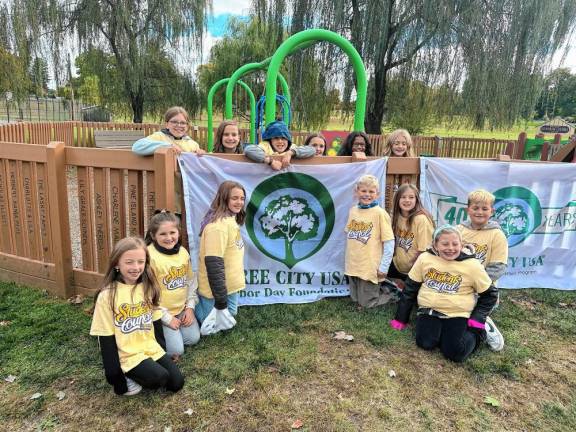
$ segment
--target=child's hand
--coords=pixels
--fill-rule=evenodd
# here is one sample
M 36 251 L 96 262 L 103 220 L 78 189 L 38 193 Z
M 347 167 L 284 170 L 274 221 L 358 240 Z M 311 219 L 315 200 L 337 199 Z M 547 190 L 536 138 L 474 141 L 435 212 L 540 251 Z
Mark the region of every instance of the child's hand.
M 293 153 L 291 150 L 289 150 L 282 155 L 282 168 L 285 168 L 289 166 L 290 164 Z
M 187 327 L 191 325 L 195 322 L 195 318 L 194 314 L 193 309 L 189 308 L 185 308 L 184 314 L 181 320 L 181 325 L 185 327 Z
M 401 322 L 394 319 L 395 320 L 391 320 L 389 323 L 392 328 L 396 330 L 402 330 L 406 328 L 407 324 Z
M 174 330 L 176 330 L 180 328 L 181 322 L 178 318 L 174 317 L 167 326 Z
M 381 271 L 377 270 L 377 276 L 379 280 L 381 280 L 386 279 L 387 275 L 387 273 L 379 272 Z
M 196 151 L 196 153 L 198 156 L 202 156 L 202 155 L 206 154 L 206 151 L 200 148 Z
M 282 169 L 283 165 L 284 164 L 280 161 L 279 160 L 273 159 L 270 164 L 270 167 L 274 170 L 278 171 L 278 170 Z
M 182 153 L 182 149 L 178 146 L 174 144 L 171 146 L 174 151 L 176 155 L 178 155 Z

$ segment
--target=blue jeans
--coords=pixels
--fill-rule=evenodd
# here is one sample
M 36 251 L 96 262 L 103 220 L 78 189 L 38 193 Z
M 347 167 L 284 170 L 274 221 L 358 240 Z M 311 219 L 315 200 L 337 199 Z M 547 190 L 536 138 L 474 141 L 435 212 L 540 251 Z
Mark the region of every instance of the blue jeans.
M 196 318 L 200 324 L 204 321 L 214 307 L 214 299 L 207 298 L 199 295 L 199 303 L 195 307 L 195 312 Z M 234 317 L 237 313 L 239 296 L 239 292 L 227 295 L 228 310 Z
M 179 329 L 175 330 L 163 324 L 163 331 L 166 344 L 166 351 L 169 356 L 174 354 L 181 355 L 184 353 L 184 345 L 193 345 L 199 342 L 200 336 L 200 331 L 198 321 L 195 320 L 190 326 L 186 327 L 181 325 Z M 181 320 L 185 312 L 182 312 L 175 317 Z

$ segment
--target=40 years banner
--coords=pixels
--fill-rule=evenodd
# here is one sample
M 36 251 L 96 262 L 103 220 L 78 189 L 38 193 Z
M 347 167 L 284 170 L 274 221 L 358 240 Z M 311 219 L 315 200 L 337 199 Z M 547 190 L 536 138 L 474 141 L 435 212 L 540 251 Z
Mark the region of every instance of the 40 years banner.
M 496 196 L 494 218 L 499 222 L 508 240 L 509 254 L 507 273 L 499 280 L 498 287 L 511 288 L 529 288 L 534 287 L 576 290 L 576 164 L 553 164 L 476 161 L 436 158 L 421 158 L 421 186 L 423 202 L 438 224 L 448 223 L 455 225 L 466 219 L 467 196 L 469 192 L 481 188 L 491 192 Z
M 306 303 L 330 296 L 345 296 L 349 294 L 347 278 L 344 274 L 344 259 L 346 240 L 344 230 L 349 210 L 356 202 L 353 195 L 355 182 L 363 174 L 373 174 L 384 184 L 386 171 L 386 159 L 355 163 L 316 165 L 293 165 L 279 172 L 273 171 L 266 165 L 231 161 L 216 157 L 195 155 L 183 153 L 179 160 L 183 178 L 189 240 L 193 266 L 198 256 L 198 232 L 200 223 L 216 193 L 219 185 L 226 180 L 234 180 L 243 185 L 247 193 L 246 202 L 247 217 L 242 232 L 246 250 L 244 261 L 246 288 L 241 294 L 240 305 L 252 305 L 278 303 Z

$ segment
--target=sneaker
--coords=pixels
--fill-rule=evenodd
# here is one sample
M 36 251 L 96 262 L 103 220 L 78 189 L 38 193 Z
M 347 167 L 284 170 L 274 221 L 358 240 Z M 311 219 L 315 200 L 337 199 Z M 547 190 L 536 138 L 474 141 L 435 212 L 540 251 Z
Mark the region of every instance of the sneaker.
M 496 326 L 491 318 L 487 317 L 485 322 L 486 338 L 486 342 L 491 350 L 496 352 L 501 351 L 504 347 L 504 340 L 503 336 Z
M 123 394 L 125 396 L 130 396 L 135 395 L 141 392 L 142 388 L 143 387 L 133 380 L 127 377 L 126 378 L 126 379 L 128 391 Z

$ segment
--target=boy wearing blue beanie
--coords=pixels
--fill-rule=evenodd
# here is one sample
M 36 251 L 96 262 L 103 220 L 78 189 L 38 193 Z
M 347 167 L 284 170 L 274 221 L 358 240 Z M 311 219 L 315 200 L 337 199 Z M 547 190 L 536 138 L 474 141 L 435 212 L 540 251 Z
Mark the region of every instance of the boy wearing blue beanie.
M 257 145 L 248 145 L 244 151 L 245 156 L 253 161 L 270 165 L 272 169 L 277 170 L 287 167 L 290 163 L 292 157 L 299 159 L 305 159 L 315 156 L 315 149 L 310 146 L 292 146 L 291 136 L 287 126 L 283 121 L 274 121 L 267 126 L 262 135 L 262 141 Z M 281 160 L 273 158 L 274 155 L 282 156 Z

